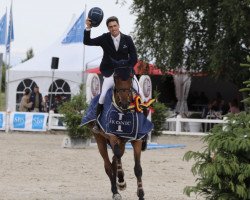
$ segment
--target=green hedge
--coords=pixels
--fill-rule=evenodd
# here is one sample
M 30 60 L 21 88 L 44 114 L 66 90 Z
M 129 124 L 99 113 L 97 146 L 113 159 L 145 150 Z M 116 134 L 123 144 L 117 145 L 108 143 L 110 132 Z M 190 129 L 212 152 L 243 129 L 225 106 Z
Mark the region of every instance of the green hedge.
M 59 113 L 64 114 L 65 118 L 64 117 L 64 122 L 65 122 L 69 137 L 72 138 L 79 138 L 86 139 L 91 137 L 92 136 L 91 132 L 87 126 L 78 126 L 80 125 L 84 110 L 88 109 L 88 104 L 86 103 L 86 99 L 82 91 L 82 89 L 81 88 L 79 94 L 73 96 L 71 100 L 67 102 L 64 102 L 59 108 Z
M 167 114 L 167 108 L 164 104 L 159 102 L 155 102 L 153 106 L 154 112 L 153 114 L 152 112 L 152 123 L 154 124 L 154 128 L 152 132 L 152 135 L 156 136 L 160 136 L 161 135 L 164 128 L 164 124 L 166 120 Z

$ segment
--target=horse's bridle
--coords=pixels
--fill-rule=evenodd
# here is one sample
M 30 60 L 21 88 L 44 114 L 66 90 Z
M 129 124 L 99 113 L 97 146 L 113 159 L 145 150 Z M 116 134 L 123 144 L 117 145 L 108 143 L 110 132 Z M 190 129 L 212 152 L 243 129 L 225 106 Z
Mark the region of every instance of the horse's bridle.
M 114 78 L 114 81 L 115 83 L 113 91 L 114 91 L 114 94 L 117 94 L 118 98 L 118 102 L 121 103 L 121 93 L 127 92 L 128 94 L 128 103 L 129 105 L 133 96 L 133 90 L 132 85 L 133 87 L 132 82 L 133 78 L 130 78 L 131 84 L 130 83 L 131 87 L 129 88 L 121 88 L 117 89 L 116 86 L 116 82 Z M 123 111 L 127 111 L 129 108 L 129 107 L 125 109 L 118 105 L 117 104 L 115 101 L 115 98 L 113 98 L 113 101 L 117 107 Z

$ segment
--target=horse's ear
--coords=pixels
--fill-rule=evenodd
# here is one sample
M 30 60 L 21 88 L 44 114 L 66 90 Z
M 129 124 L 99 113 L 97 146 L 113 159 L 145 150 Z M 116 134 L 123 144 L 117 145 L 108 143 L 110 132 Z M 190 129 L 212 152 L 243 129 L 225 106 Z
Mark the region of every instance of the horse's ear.
M 118 61 L 110 57 L 111 60 L 114 67 L 115 68 L 126 67 L 130 67 L 130 65 L 129 60 L 118 60 Z
M 128 80 L 128 79 L 133 77 L 133 73 L 131 72 L 133 72 L 131 67 L 117 67 L 119 68 L 115 68 L 114 71 L 114 77 L 120 78 L 124 81 Z

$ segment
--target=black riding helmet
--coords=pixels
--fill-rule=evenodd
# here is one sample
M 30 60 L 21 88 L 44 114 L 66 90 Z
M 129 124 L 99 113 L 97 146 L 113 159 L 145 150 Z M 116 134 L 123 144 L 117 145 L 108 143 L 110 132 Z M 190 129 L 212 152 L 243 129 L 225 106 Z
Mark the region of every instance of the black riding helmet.
M 90 10 L 88 14 L 88 17 L 91 21 L 91 25 L 92 27 L 96 27 L 99 26 L 103 19 L 104 14 L 103 13 L 102 9 L 98 7 L 94 7 L 91 9 Z

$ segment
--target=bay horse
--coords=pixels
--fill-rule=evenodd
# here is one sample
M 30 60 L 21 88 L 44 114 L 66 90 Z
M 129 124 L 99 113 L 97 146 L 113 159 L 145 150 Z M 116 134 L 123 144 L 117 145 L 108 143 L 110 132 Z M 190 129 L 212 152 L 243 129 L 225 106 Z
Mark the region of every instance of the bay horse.
M 122 167 L 122 163 L 121 159 L 125 151 L 125 144 L 129 141 L 133 147 L 134 157 L 134 173 L 136 177 L 137 181 L 137 195 L 140 200 L 144 200 L 144 192 L 142 178 L 141 153 L 143 149 L 143 142 L 146 143 L 147 133 L 139 136 L 139 133 L 136 138 L 130 139 L 126 135 L 121 136 L 110 133 L 108 133 L 103 130 L 103 126 L 100 124 L 101 129 L 99 133 L 95 133 L 92 131 L 96 141 L 100 154 L 103 158 L 105 171 L 109 178 L 111 183 L 111 189 L 113 196 L 112 195 L 113 200 L 121 200 L 122 198 L 118 191 L 119 190 L 126 190 L 126 183 L 124 179 L 124 172 Z M 111 90 L 112 98 L 112 105 L 119 111 L 118 116 L 126 115 L 133 100 L 133 90 L 132 85 L 133 73 L 127 68 L 119 69 L 114 71 L 114 86 Z M 108 146 L 110 146 L 112 150 L 113 154 L 112 161 L 110 161 L 108 153 Z M 140 117 L 144 117 L 144 121 L 147 120 L 143 113 L 139 113 Z M 93 120 L 89 124 L 91 129 L 94 125 Z M 118 129 L 122 132 L 122 126 L 118 125 Z M 105 118 L 109 115 L 101 114 L 106 116 L 103 117 Z M 127 123 L 124 120 L 123 123 Z

